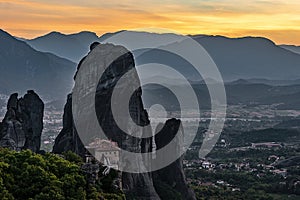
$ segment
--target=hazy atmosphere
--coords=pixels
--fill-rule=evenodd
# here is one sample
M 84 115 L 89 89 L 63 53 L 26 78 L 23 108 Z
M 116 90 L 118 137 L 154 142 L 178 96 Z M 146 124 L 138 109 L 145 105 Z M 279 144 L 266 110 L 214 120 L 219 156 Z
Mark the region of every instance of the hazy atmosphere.
M 171 29 L 183 34 L 202 34 L 223 35 L 231 37 L 236 37 L 248 35 L 268 37 L 278 44 L 289 44 L 300 45 L 300 17 L 298 13 L 300 12 L 300 2 L 297 0 L 246 0 L 242 1 L 236 0 L 169 0 L 165 1 L 153 0 L 147 0 L 137 3 L 133 0 L 115 1 L 117 0 L 106 1 L 100 0 L 96 1 L 92 0 L 69 0 L 63 1 L 55 0 L 51 1 L 41 0 L 31 0 L 27 1 L 19 0 L 0 0 L 0 27 L 19 37 L 31 38 L 42 35 L 54 30 L 65 33 L 72 33 L 86 30 L 95 32 L 99 35 L 108 32 L 114 32 L 120 30 L 126 30 L 135 28 L 154 27 L 161 27 Z
M 220 200 L 300 200 L 300 0 L 122 0 L 0 0 L 0 200 Z

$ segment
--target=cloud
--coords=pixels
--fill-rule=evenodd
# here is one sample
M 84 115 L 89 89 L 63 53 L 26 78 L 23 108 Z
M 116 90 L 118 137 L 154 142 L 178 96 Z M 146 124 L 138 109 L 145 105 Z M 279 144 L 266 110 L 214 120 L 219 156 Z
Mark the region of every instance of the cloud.
M 205 34 L 219 34 L 223 33 L 231 35 L 238 35 L 241 33 L 249 34 L 243 30 L 255 30 L 254 34 L 265 34 L 269 37 L 274 38 L 279 43 L 286 41 L 298 41 L 294 38 L 300 29 L 299 23 L 300 1 L 296 0 L 245 0 L 243 1 L 233 0 L 145 0 L 138 2 L 135 0 L 125 0 L 121 1 L 113 0 L 84 0 L 54 0 L 50 1 L 42 0 L 0 0 L 0 27 L 16 34 L 25 37 L 33 37 L 45 32 L 49 32 L 54 30 L 67 33 L 76 32 L 83 30 L 89 30 L 94 31 L 100 34 L 124 29 L 152 27 L 154 26 L 171 29 L 186 34 L 204 33 Z M 295 32 L 290 35 L 282 34 L 290 39 L 285 40 L 278 36 L 278 31 L 286 31 L 290 33 Z M 274 37 L 272 37 L 271 30 L 274 30 Z

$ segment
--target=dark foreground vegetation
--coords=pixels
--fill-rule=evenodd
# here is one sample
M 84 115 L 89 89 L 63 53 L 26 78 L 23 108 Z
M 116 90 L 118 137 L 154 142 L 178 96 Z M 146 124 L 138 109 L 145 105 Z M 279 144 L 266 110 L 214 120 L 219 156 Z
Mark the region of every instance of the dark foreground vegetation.
M 118 200 L 125 199 L 123 194 L 112 186 L 113 180 L 117 176 L 117 172 L 113 171 L 107 177 L 100 177 L 98 181 L 93 185 L 89 184 L 87 178 L 81 169 L 82 162 L 81 158 L 74 154 L 69 152 L 61 156 L 49 153 L 42 155 L 33 153 L 29 150 L 18 152 L 5 149 L 0 149 L 0 199 L 3 200 L 63 200 L 114 199 Z

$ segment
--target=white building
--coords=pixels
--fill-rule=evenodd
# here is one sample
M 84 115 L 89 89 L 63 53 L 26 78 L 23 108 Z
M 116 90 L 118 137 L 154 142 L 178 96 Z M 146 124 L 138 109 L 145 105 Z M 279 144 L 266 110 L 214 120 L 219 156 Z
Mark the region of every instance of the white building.
M 120 149 L 117 144 L 116 142 L 108 141 L 110 140 L 95 139 L 94 141 L 87 146 L 86 147 L 86 148 L 95 158 L 97 160 L 107 167 L 116 169 L 117 170 L 119 169 Z

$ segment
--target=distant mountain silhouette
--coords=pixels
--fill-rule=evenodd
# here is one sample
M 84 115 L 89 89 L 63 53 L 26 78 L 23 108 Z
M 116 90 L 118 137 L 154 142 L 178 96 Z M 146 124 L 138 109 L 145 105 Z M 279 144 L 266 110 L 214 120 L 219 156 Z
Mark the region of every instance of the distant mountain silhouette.
M 49 52 L 61 57 L 66 58 L 74 62 L 78 63 L 82 57 L 86 55 L 89 50 L 90 44 L 95 41 L 102 42 L 119 33 L 123 32 L 124 30 L 112 33 L 106 33 L 99 37 L 95 33 L 86 31 L 73 34 L 63 34 L 55 31 L 39 37 L 35 38 L 36 39 L 27 40 L 23 38 L 16 38 L 26 42 L 35 49 L 39 51 L 45 52 Z M 172 37 L 171 41 L 179 36 L 174 34 L 157 34 L 153 33 L 141 32 L 127 31 L 127 33 L 134 35 L 135 40 L 141 39 L 145 39 L 145 35 L 150 45 L 155 41 L 162 44 L 162 41 L 170 40 Z M 135 44 L 139 45 L 138 43 Z
M 226 89 L 229 104 L 233 104 L 254 102 L 259 104 L 282 103 L 281 108 L 300 108 L 300 104 L 296 100 L 300 98 L 300 55 L 276 45 L 271 41 L 265 38 L 248 37 L 235 39 L 219 36 L 196 35 L 192 37 L 203 46 L 215 61 L 226 83 Z M 90 44 L 96 40 L 101 41 L 111 38 L 119 32 L 105 34 L 99 38 L 95 33 L 88 32 L 66 35 L 57 32 L 53 32 L 46 35 L 26 42 L 38 49 L 54 53 L 42 53 L 32 48 L 24 42 L 16 39 L 4 31 L 0 31 L 0 38 L 1 43 L 0 50 L 0 93 L 10 93 L 16 91 L 24 92 L 30 89 L 35 89 L 41 96 L 57 100 L 48 105 L 56 107 L 71 89 L 73 83 L 72 78 L 74 74 L 76 64 L 52 54 L 55 54 L 65 58 L 71 58 L 76 61 L 82 58 L 87 52 Z M 185 59 L 161 50 L 154 49 L 134 51 L 136 65 L 154 62 L 171 66 L 185 76 L 193 86 L 205 108 L 210 100 L 202 78 Z M 172 43 L 178 36 L 174 34 L 160 34 L 141 32 L 127 32 L 133 35 L 137 46 L 140 39 L 148 38 L 149 45 L 162 42 L 172 48 L 180 47 L 181 43 Z M 165 89 L 153 85 L 150 87 L 146 87 L 143 96 L 148 98 L 146 105 L 159 101 L 172 103 L 172 99 Z M 146 73 L 140 75 L 149 80 L 170 79 L 171 85 L 182 88 L 182 81 L 159 71 L 155 71 L 150 68 L 143 71 Z M 212 85 L 214 81 L 208 78 L 206 82 Z
M 294 53 L 282 46 L 278 46 L 268 39 L 259 37 L 229 38 L 220 36 L 194 35 L 196 36 L 190 36 L 203 46 L 215 61 L 225 81 L 231 81 L 241 79 L 257 79 L 280 80 L 289 80 L 300 79 L 300 55 Z M 53 32 L 35 39 L 26 41 L 33 47 L 41 51 L 51 52 L 57 55 L 71 60 L 77 62 L 88 52 L 88 48 L 91 43 L 96 40 L 102 42 L 113 37 L 115 35 L 124 31 L 112 33 L 107 33 L 98 38 L 95 33 L 87 32 L 82 32 L 75 34 L 66 35 L 57 32 Z M 135 56 L 137 65 L 144 64 L 152 60 L 156 62 L 171 66 L 183 73 L 190 81 L 198 81 L 202 78 L 193 70 L 191 65 L 184 60 L 159 50 L 153 50 L 146 52 L 144 49 L 133 52 Z M 172 44 L 173 41 L 180 37 L 175 34 L 158 34 L 154 33 L 129 31 L 125 34 L 131 34 L 134 41 L 129 42 L 132 44 L 138 46 L 141 39 L 144 43 L 146 37 L 149 45 L 156 44 L 167 44 L 171 48 L 180 46 L 180 42 Z M 159 71 L 154 71 L 150 69 L 145 71 L 143 75 L 147 78 L 164 75 Z M 289 48 L 299 49 L 299 47 L 290 46 Z
M 50 53 L 42 53 L 34 49 L 24 42 L 16 39 L 5 31 L 1 30 L 0 31 L 0 93 L 10 94 L 8 93 L 18 92 L 21 94 L 25 93 L 28 89 L 33 89 L 40 94 L 43 99 L 49 100 L 65 98 L 65 95 L 70 92 L 73 84 L 72 79 L 76 68 L 76 64 L 68 60 L 59 57 Z
M 119 31 L 111 33 L 106 33 L 99 37 L 99 41 L 102 42 L 107 39 L 115 35 L 116 34 L 123 32 L 125 30 L 120 30 L 122 31 Z
M 285 80 L 300 79 L 300 55 L 291 52 L 276 45 L 271 41 L 265 38 L 253 37 L 248 37 L 233 39 L 220 36 L 194 36 L 192 37 L 205 48 L 214 60 L 218 67 L 222 75 L 225 80 L 250 79 L 255 78 L 277 80 Z
M 258 79 L 281 80 L 292 80 L 300 78 L 300 55 L 294 53 L 277 45 L 269 39 L 260 37 L 226 38 L 228 37 L 218 36 L 196 35 L 194 36 L 190 36 L 205 48 L 217 65 L 225 81 L 231 81 L 241 79 Z M 153 62 L 171 66 L 186 76 L 189 80 L 196 81 L 200 78 L 190 64 L 180 57 L 167 52 L 164 52 L 158 49 L 146 50 L 138 50 L 134 52 L 137 64 L 141 65 L 146 63 Z M 129 32 L 125 34 L 132 34 L 132 39 L 131 46 L 137 46 L 141 40 L 145 44 L 145 37 L 148 41 L 149 47 L 152 44 L 167 44 L 166 47 L 173 49 L 179 48 L 182 46 L 182 42 L 176 42 L 176 34 L 161 34 L 141 32 Z M 145 75 L 148 77 L 159 76 L 163 75 L 163 72 L 150 70 L 145 70 Z M 113 34 L 110 34 L 109 41 L 113 41 Z M 173 41 L 171 44 L 168 40 Z
M 89 50 L 89 45 L 95 41 L 99 41 L 98 37 L 95 33 L 87 31 L 68 35 L 57 32 L 52 32 L 46 35 L 30 40 L 25 40 L 30 46 L 39 51 L 45 52 L 49 52 L 72 61 L 78 63 L 82 57 L 86 55 Z
M 284 48 L 298 54 L 300 54 L 300 46 L 288 45 L 280 45 L 280 47 Z

